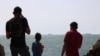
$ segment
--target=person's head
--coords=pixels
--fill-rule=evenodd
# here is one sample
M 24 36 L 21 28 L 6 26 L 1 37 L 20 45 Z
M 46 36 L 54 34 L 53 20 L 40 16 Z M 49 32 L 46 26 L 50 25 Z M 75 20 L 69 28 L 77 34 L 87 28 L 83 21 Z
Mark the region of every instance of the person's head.
M 41 39 L 41 34 L 40 33 L 36 33 L 35 36 L 36 41 L 39 42 Z
M 70 24 L 70 28 L 73 29 L 77 29 L 78 27 L 78 23 L 77 22 L 73 22 Z
M 14 9 L 13 14 L 16 15 L 21 15 L 22 9 L 18 6 L 17 5 Z

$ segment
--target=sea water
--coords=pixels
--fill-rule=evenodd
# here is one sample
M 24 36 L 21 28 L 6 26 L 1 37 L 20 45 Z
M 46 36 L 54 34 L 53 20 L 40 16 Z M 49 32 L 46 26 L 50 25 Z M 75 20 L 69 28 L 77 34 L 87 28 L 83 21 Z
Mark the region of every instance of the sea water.
M 41 42 L 44 46 L 44 50 L 42 56 L 61 56 L 62 46 L 63 48 L 63 43 L 64 35 L 53 35 L 49 34 L 51 35 L 43 35 L 41 41 Z M 96 40 L 100 38 L 100 35 L 83 35 L 83 41 L 82 46 L 79 51 L 80 56 L 82 56 L 86 54 L 94 43 L 96 42 Z M 1 43 L 4 47 L 5 51 L 5 55 L 7 56 L 11 56 L 10 47 L 9 48 L 10 44 L 10 39 L 6 39 L 6 37 L 4 36 L 0 36 L 0 45 Z M 32 56 L 32 49 L 31 51 L 32 47 L 31 49 L 32 43 L 33 42 L 35 41 L 34 35 L 28 35 L 30 36 L 26 36 L 26 42 L 28 47 L 29 45 L 29 49 L 31 56 Z

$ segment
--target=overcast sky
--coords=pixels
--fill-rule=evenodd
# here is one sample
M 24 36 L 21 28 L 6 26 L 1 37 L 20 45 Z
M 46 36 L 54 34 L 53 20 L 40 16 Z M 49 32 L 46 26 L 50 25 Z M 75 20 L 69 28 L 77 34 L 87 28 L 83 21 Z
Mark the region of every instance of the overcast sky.
M 13 9 L 14 7 L 19 6 L 21 7 L 23 11 L 22 12 L 23 14 L 27 19 L 29 23 L 31 30 L 31 34 L 35 34 L 36 32 L 40 32 L 42 34 L 65 34 L 69 29 L 69 24 L 73 21 L 74 21 L 78 22 L 79 26 L 78 31 L 83 34 L 88 33 L 96 34 L 100 34 L 100 0 L 1 0 L 0 3 L 0 35 L 5 35 L 5 25 L 8 20 L 13 17 L 13 13 L 12 15 Z

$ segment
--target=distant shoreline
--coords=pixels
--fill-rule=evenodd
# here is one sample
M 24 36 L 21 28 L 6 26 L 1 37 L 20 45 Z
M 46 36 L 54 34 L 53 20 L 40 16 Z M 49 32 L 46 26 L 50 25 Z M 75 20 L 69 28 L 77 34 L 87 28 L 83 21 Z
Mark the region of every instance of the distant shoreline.
M 63 34 L 41 34 L 44 35 L 65 35 Z M 100 34 L 91 34 L 88 33 L 84 34 L 81 35 L 100 35 Z M 34 34 L 29 35 L 32 36 L 36 34 Z M 0 35 L 1 36 L 7 36 L 5 35 Z M 27 36 L 27 35 L 26 34 L 26 36 Z

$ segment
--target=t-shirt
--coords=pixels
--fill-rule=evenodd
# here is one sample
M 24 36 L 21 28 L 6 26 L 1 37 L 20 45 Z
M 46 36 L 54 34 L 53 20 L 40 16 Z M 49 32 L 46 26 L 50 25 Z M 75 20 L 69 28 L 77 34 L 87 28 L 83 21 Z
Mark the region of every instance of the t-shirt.
M 28 23 L 26 19 L 27 18 L 21 17 L 23 18 L 13 18 L 9 20 L 6 24 L 6 30 L 7 32 L 11 32 L 11 36 L 10 34 L 11 40 L 11 45 L 9 46 L 14 47 L 26 47 L 25 39 L 25 35 L 26 27 L 28 27 Z
M 38 42 L 33 42 L 32 47 L 33 56 L 41 56 L 41 54 L 39 50 L 39 47 L 40 43 Z
M 75 30 L 71 29 L 71 30 L 67 32 L 64 39 L 64 43 L 67 45 L 66 48 L 66 54 L 69 56 L 74 56 L 72 55 L 76 56 L 79 56 L 78 50 L 81 46 L 82 42 L 82 35 L 78 32 Z

